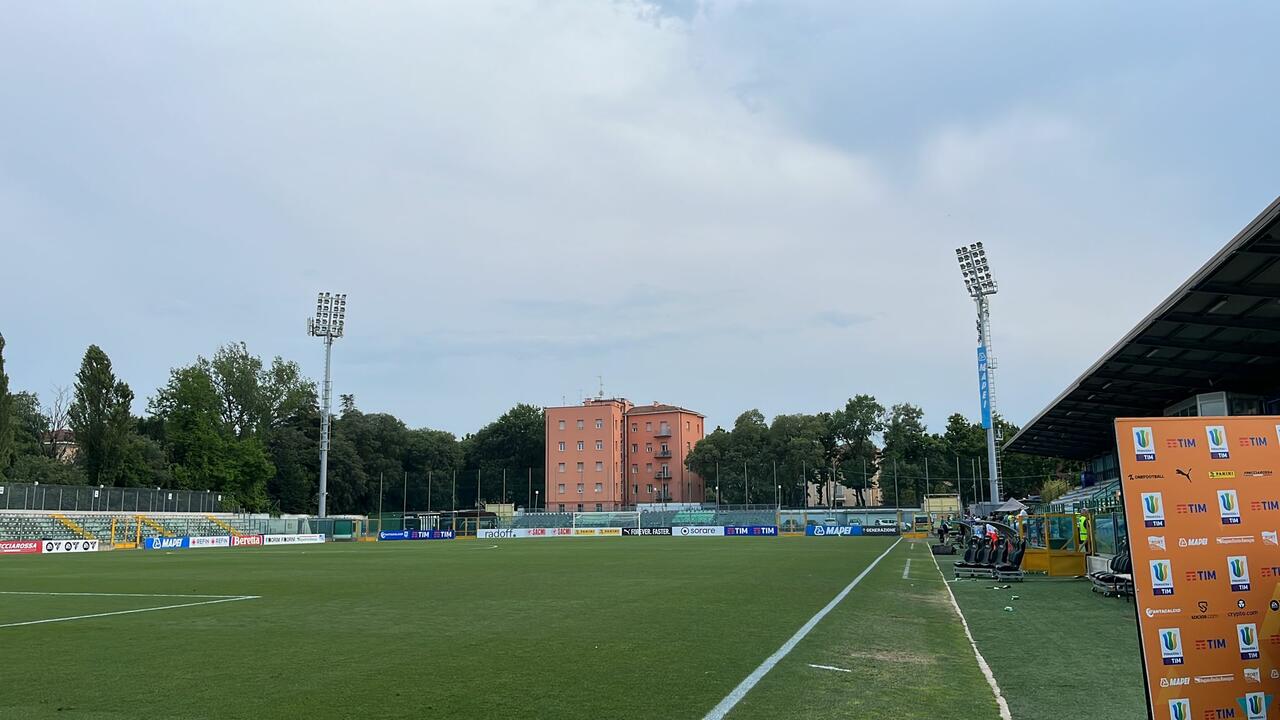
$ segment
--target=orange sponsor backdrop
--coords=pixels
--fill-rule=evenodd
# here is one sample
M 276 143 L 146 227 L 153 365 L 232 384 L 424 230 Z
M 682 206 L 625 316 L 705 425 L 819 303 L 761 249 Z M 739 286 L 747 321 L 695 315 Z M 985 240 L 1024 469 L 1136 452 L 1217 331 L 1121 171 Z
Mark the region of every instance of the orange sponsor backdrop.
M 1143 657 L 1152 716 L 1156 720 L 1280 720 L 1275 698 L 1280 692 L 1280 541 L 1280 416 L 1118 419 L 1115 425 Z

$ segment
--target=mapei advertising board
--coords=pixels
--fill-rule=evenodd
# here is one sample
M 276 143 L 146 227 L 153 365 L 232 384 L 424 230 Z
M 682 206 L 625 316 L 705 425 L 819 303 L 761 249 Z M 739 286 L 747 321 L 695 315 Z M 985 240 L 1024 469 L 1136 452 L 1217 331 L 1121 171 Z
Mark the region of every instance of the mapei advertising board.
M 863 526 L 859 525 L 839 526 L 807 525 L 805 529 L 805 535 L 812 537 L 852 537 L 875 536 L 895 536 L 901 534 L 897 526 L 887 526 L 875 525 Z
M 1280 540 L 1280 417 L 1241 416 L 1122 419 L 1116 421 L 1117 447 L 1150 712 L 1156 720 L 1200 720 L 1207 717 L 1252 720 L 1280 719 L 1275 697 L 1280 693 Z

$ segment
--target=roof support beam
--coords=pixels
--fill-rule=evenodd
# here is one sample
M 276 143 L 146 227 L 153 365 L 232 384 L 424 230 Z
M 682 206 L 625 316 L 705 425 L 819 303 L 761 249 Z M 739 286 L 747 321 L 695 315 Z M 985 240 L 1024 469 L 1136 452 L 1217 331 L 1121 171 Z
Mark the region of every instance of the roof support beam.
M 1251 297 L 1275 299 L 1280 299 L 1280 284 L 1256 283 L 1243 286 L 1235 283 L 1208 281 L 1188 290 L 1191 292 L 1242 297 Z
M 1160 321 L 1183 324 L 1213 327 L 1221 327 L 1248 330 L 1277 331 L 1277 320 L 1268 318 L 1240 317 L 1202 313 L 1178 312 L 1170 312 L 1159 318 Z
M 1238 373 L 1251 372 L 1257 369 L 1257 365 L 1240 363 L 1213 361 L 1190 361 L 1178 359 L 1167 359 L 1139 357 L 1113 357 L 1110 362 L 1144 367 L 1176 369 L 1218 375 L 1229 373 Z
M 1166 348 L 1208 351 L 1275 358 L 1280 358 L 1280 343 L 1274 344 L 1267 343 L 1245 342 L 1234 343 L 1227 341 L 1217 345 L 1213 339 L 1201 340 L 1196 340 L 1145 335 L 1134 339 L 1131 344 L 1155 348 Z
M 1197 389 L 1212 388 L 1212 381 L 1208 379 L 1194 379 L 1151 375 L 1111 370 L 1101 370 L 1093 373 L 1092 377 L 1102 379 L 1140 383 L 1151 385 Z

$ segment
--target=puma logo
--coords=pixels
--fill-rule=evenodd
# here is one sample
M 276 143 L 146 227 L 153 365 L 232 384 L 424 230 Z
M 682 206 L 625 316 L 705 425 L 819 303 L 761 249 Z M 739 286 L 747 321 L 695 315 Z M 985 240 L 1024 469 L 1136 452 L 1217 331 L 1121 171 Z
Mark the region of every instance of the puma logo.
M 1184 470 L 1180 469 L 1175 469 L 1177 474 L 1183 476 L 1187 478 L 1188 482 L 1192 481 L 1191 473 L 1191 469 Z

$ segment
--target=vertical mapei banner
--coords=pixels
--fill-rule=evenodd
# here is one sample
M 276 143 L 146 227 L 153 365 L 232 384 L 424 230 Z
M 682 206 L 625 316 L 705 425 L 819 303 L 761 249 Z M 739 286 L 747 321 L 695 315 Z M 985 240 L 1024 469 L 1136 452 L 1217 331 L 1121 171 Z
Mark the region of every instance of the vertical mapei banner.
M 1249 720 L 1280 719 L 1275 697 L 1280 693 L 1280 542 L 1280 417 L 1242 417 L 1117 419 L 1117 442 L 1144 664 L 1152 716 L 1157 720 L 1202 720 L 1210 717 Z

